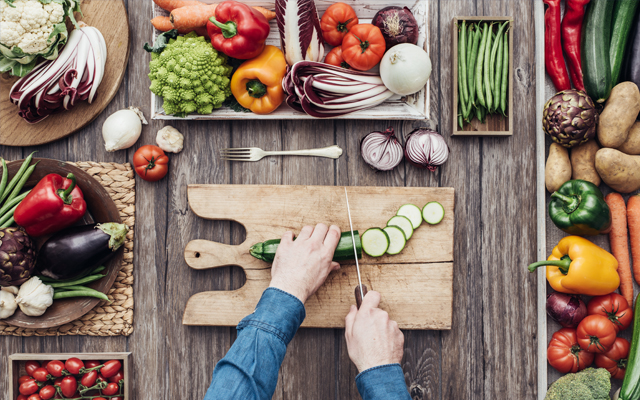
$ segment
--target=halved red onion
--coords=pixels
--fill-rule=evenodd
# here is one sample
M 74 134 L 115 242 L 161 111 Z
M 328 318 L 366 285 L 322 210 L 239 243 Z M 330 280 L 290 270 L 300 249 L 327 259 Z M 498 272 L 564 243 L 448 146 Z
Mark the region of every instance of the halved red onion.
M 361 153 L 365 162 L 374 169 L 382 171 L 388 171 L 393 169 L 401 163 L 403 156 L 403 150 L 402 146 L 396 137 L 393 128 L 389 127 L 385 132 L 372 132 L 365 136 L 361 143 Z
M 405 155 L 408 161 L 418 167 L 428 169 L 433 172 L 441 165 L 447 161 L 449 154 L 449 148 L 444 139 L 439 133 L 426 128 L 418 128 L 410 133 L 406 138 L 405 149 Z

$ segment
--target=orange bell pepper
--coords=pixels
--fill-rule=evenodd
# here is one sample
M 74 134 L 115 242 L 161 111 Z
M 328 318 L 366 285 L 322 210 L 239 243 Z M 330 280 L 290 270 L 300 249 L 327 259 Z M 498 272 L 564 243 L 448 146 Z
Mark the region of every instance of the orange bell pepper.
M 267 45 L 259 56 L 241 64 L 232 77 L 230 85 L 231 91 L 239 104 L 257 114 L 267 114 L 272 112 L 278 108 L 284 99 L 284 91 L 282 87 L 282 81 L 286 73 L 287 64 L 283 52 L 275 46 Z

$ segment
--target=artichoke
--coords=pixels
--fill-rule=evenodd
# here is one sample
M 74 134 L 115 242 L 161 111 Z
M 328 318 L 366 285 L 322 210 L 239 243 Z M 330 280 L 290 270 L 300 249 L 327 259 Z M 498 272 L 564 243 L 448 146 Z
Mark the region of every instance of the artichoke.
M 599 114 L 593 101 L 585 92 L 572 89 L 556 93 L 545 105 L 543 113 L 543 130 L 556 142 L 567 148 L 579 145 L 595 137 L 597 124 L 599 119 Z
M 24 229 L 20 227 L 9 227 L 0 230 L 0 286 L 19 286 L 30 278 L 32 272 L 35 266 L 36 258 L 36 249 L 35 245 Z

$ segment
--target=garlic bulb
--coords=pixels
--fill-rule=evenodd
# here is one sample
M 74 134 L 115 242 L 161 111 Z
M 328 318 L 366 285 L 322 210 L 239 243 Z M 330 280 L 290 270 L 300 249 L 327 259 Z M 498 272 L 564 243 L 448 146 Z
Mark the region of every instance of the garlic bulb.
M 184 137 L 178 130 L 171 126 L 168 125 L 158 131 L 156 139 L 157 144 L 162 150 L 166 152 L 178 153 L 183 150 L 183 145 Z
M 8 288 L 3 288 L 0 291 L 0 319 L 4 319 L 9 317 L 13 315 L 18 307 L 14 294 L 9 290 L 4 290 L 9 288 L 18 289 L 14 287 L 10 287 Z
M 127 109 L 119 110 L 107 118 L 103 125 L 102 132 L 106 150 L 111 152 L 128 148 L 134 145 L 140 136 L 142 129 L 142 124 L 148 124 L 142 112 L 137 107 L 130 107 Z
M 42 283 L 38 277 L 32 277 L 21 286 L 17 296 L 16 301 L 23 313 L 29 316 L 40 316 L 45 313 L 47 308 L 52 305 L 53 301 L 54 289 L 50 286 Z
M 0 291 L 6 291 L 13 294 L 14 296 L 18 294 L 19 290 L 18 287 L 14 286 L 9 286 L 5 287 L 0 287 Z

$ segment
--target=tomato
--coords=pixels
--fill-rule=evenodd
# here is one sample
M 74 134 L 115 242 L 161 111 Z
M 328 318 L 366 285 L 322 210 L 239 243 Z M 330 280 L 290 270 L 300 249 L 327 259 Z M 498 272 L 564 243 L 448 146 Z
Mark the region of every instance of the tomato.
M 20 396 L 19 394 L 16 400 L 28 400 L 28 397 L 26 396 L 21 394 Z
M 44 400 L 52 399 L 55 395 L 56 391 L 55 387 L 51 385 L 47 385 L 40 389 L 39 396 Z
M 593 297 L 587 305 L 588 315 L 602 315 L 608 318 L 614 325 L 617 333 L 618 332 L 625 329 L 630 326 L 633 320 L 633 311 L 624 297 L 616 293 L 612 293 L 607 295 Z
M 594 353 L 604 353 L 608 351 L 616 340 L 616 332 L 614 324 L 606 317 L 599 315 L 587 315 L 579 324 L 576 331 L 580 347 L 584 350 Z
M 27 361 L 25 365 L 25 367 L 26 371 L 29 376 L 32 376 L 33 372 L 37 369 L 41 367 L 40 363 L 36 361 Z
M 99 366 L 102 364 L 98 361 L 94 360 L 90 360 L 83 363 L 85 364 L 85 368 L 88 369 L 94 368 Z
M 120 370 L 113 376 L 108 379 L 110 383 L 111 382 L 117 383 L 124 379 L 124 374 L 122 370 Z
M 584 369 L 592 364 L 594 358 L 593 354 L 581 349 L 579 345 L 575 329 L 571 328 L 562 328 L 553 334 L 548 346 L 547 353 L 548 362 L 554 368 L 561 373 L 577 372 Z
M 610 373 L 612 378 L 617 379 L 623 379 L 625 375 L 630 347 L 630 343 L 624 338 L 617 338 L 609 351 L 605 353 L 595 355 L 595 363 L 598 368 L 606 368 Z
M 67 376 L 62 379 L 60 386 L 60 388 L 62 393 L 64 397 L 71 398 L 75 393 L 77 389 L 77 382 L 75 377 L 71 376 Z
M 102 397 L 94 397 L 93 400 L 108 400 Z
M 39 386 L 35 380 L 30 380 L 23 383 L 19 385 L 19 391 L 21 394 L 29 396 L 35 393 L 39 390 Z
M 27 381 L 31 380 L 35 379 L 34 378 L 28 375 L 24 375 L 19 378 L 18 383 L 21 384 Z
M 145 145 L 138 149 L 133 156 L 133 162 L 136 173 L 144 180 L 153 182 L 162 179 L 167 173 L 169 160 L 162 149 L 154 145 Z
M 386 44 L 383 36 L 379 28 L 371 24 L 361 24 L 353 26 L 344 38 L 341 47 L 344 60 L 354 69 L 364 71 L 369 70 L 379 63 L 385 52 L 386 48 Z
M 59 386 L 62 384 L 63 377 L 60 377 L 56 379 L 55 378 L 54 385 Z
M 106 378 L 110 378 L 117 374 L 120 371 L 121 367 L 121 363 L 117 360 L 112 360 L 105 362 L 103 367 L 100 369 L 100 373 Z
M 80 374 L 80 369 L 84 368 L 84 364 L 80 359 L 73 357 L 75 358 L 70 358 L 66 361 L 64 365 L 67 371 L 74 375 L 76 375 Z
M 342 50 L 341 46 L 337 46 L 332 49 L 326 56 L 324 62 L 327 64 L 349 69 L 351 68 L 347 62 L 343 59 Z
M 33 371 L 32 375 L 34 379 L 40 382 L 46 382 L 48 379 L 48 370 L 45 368 L 41 367 Z
M 61 377 L 64 369 L 64 365 L 61 361 L 57 360 L 53 360 L 46 364 L 46 368 L 50 375 L 57 378 L 57 377 Z
M 42 400 L 42 398 L 37 394 L 32 394 L 34 395 L 29 396 L 27 400 Z
M 84 374 L 80 382 L 83 386 L 90 387 L 95 385 L 98 375 L 98 373 L 95 369 Z
M 100 382 L 100 381 L 104 382 L 108 382 L 107 378 L 105 378 L 102 374 L 98 373 L 97 381 Z
M 120 390 L 119 384 L 111 382 L 113 383 L 109 383 L 106 388 L 102 390 L 102 394 L 107 395 L 109 396 L 118 394 Z
M 323 36 L 326 42 L 332 46 L 339 46 L 343 40 L 348 31 L 359 22 L 355 12 L 352 7 L 344 3 L 339 2 L 333 4 L 327 8 L 321 19 L 320 24 Z

